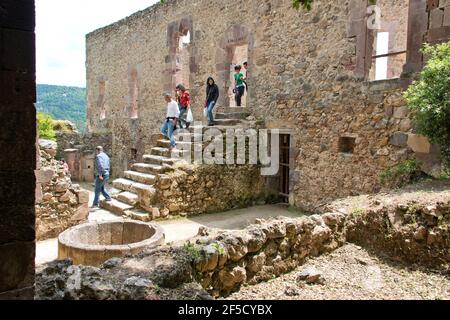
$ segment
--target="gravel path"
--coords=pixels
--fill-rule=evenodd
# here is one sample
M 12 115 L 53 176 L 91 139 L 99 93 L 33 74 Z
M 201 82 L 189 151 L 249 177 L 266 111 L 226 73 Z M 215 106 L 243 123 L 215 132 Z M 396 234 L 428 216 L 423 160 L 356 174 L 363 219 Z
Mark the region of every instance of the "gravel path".
M 329 254 L 312 259 L 294 271 L 279 278 L 252 286 L 247 286 L 227 298 L 233 300 L 247 299 L 254 300 L 276 299 L 281 300 L 338 300 L 342 299 L 351 300 L 355 299 L 359 300 L 422 299 L 441 299 L 450 300 L 450 277 L 417 270 L 409 270 L 398 264 L 382 260 L 353 244 L 349 244 Z M 307 268 L 315 268 L 325 280 L 323 285 L 317 284 L 307 284 L 302 281 L 296 282 L 298 274 Z

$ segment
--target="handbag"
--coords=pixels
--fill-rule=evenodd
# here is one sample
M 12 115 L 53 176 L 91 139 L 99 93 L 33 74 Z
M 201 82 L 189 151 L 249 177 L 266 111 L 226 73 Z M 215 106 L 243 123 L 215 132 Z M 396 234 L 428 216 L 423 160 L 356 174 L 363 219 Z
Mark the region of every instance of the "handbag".
M 207 118 L 208 116 L 208 109 L 206 106 L 204 109 L 204 117 Z

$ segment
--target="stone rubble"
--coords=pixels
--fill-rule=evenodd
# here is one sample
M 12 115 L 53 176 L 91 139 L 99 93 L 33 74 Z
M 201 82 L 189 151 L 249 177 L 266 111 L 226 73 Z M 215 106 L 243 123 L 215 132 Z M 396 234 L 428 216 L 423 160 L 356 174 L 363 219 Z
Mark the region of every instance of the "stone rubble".
M 57 146 L 55 142 L 47 140 L 40 140 L 40 167 L 36 172 L 36 179 L 37 185 L 36 196 L 36 236 L 38 241 L 44 240 L 57 237 L 60 233 L 73 226 L 81 223 L 87 220 L 89 212 L 89 192 L 80 188 L 77 184 L 72 184 L 70 175 L 59 162 L 55 158 Z

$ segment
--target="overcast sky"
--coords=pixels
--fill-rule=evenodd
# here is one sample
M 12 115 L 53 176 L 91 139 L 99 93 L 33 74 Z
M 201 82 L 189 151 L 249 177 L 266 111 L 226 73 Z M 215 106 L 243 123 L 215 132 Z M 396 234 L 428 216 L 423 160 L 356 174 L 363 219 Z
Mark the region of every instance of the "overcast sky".
M 160 0 L 36 0 L 36 31 L 37 61 L 37 83 L 85 87 L 86 82 L 85 69 L 85 34 L 119 20 L 137 11 L 147 8 Z

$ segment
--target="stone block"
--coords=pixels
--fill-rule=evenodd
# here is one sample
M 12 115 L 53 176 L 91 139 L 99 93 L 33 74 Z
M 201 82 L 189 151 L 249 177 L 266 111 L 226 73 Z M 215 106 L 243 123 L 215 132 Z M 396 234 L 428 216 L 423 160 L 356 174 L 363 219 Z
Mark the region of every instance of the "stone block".
M 11 29 L 0 29 L 0 35 L 2 51 L 2 55 L 0 57 L 0 65 L 2 69 L 11 70 L 19 70 L 28 75 L 33 75 L 35 72 L 35 52 L 34 48 L 35 38 L 35 33 Z
M 407 146 L 408 139 L 408 135 L 403 132 L 395 132 L 391 137 L 390 142 L 392 145 L 400 147 L 404 147 Z
M 90 204 L 86 203 L 78 207 L 74 214 L 71 218 L 72 221 L 83 221 L 88 219 L 89 213 L 89 205 Z
M 439 8 L 434 8 L 436 9 L 432 9 L 430 13 L 430 29 L 434 29 L 439 28 L 443 25 L 444 10 L 443 10 Z
M 433 177 L 438 178 L 442 175 L 442 166 L 441 151 L 439 147 L 435 145 L 431 145 L 429 153 L 415 153 L 416 159 L 420 162 L 421 166 L 421 170 Z
M 35 212 L 34 205 L 26 206 L 17 203 L 10 206 L 4 207 L 0 207 L 0 215 L 1 219 L 0 228 L 0 244 L 15 241 L 33 241 L 35 238 Z
M 42 202 L 43 198 L 43 193 L 41 184 L 37 184 L 36 186 L 35 197 L 35 203 L 38 204 Z
M 36 179 L 36 183 L 46 184 L 50 182 L 52 180 L 53 176 L 56 173 L 52 170 L 50 169 L 47 169 L 43 170 L 36 170 L 35 173 Z
M 400 131 L 406 132 L 408 131 L 412 128 L 411 121 L 409 118 L 404 118 L 406 119 L 401 120 L 400 125 Z
M 23 288 L 33 286 L 34 282 L 35 248 L 34 240 L 30 242 L 16 242 L 0 245 L 0 292 Z
M 428 33 L 428 37 L 427 40 L 431 42 L 448 41 L 448 36 L 450 33 L 450 26 L 442 26 L 444 27 L 434 29 L 430 29 Z
M 409 134 L 407 144 L 414 152 L 419 153 L 429 153 L 431 148 L 431 144 L 429 142 L 427 138 L 421 135 L 413 134 Z
M 0 157 L 0 168 L 4 168 L 13 171 L 17 168 L 17 171 L 22 172 L 24 168 L 28 168 L 33 171 L 36 166 L 36 150 L 30 146 L 35 145 L 36 137 L 36 130 L 19 130 L 18 126 L 30 123 L 36 124 L 36 114 L 33 104 L 17 104 L 5 105 L 0 99 L 0 108 L 2 111 L 2 116 L 8 117 L 8 121 L 2 121 L 2 130 L 0 130 L 0 149 L 2 153 L 2 157 Z M 13 106 L 22 111 L 7 112 L 7 109 Z M 14 158 L 14 162 L 10 160 Z
M 408 107 L 404 106 L 400 107 L 398 107 L 394 108 L 393 113 L 394 118 L 401 119 L 406 118 L 408 115 L 409 111 Z
M 440 8 L 444 8 L 450 6 L 450 0 L 439 0 L 439 6 Z
M 82 190 L 78 192 L 78 201 L 80 204 L 84 204 L 89 202 L 89 191 L 85 190 Z
M 2 0 L 2 3 L 0 13 L 0 27 L 3 28 L 19 29 L 23 30 L 34 31 L 35 21 L 35 12 L 34 1 Z
M 444 9 L 443 26 L 450 26 L 450 4 Z
M 25 171 L 21 172 L 0 172 L 0 205 L 4 204 L 7 205 L 17 205 L 19 198 L 22 205 L 34 206 L 35 202 L 35 177 L 33 171 L 30 171 L 30 173 Z
M 7 106 L 10 111 L 17 111 L 18 108 L 30 108 L 30 103 L 34 103 L 36 100 L 36 94 L 34 82 L 34 75 L 32 74 L 22 73 L 18 71 L 4 70 L 0 75 L 0 86 L 2 89 L 2 103 Z

